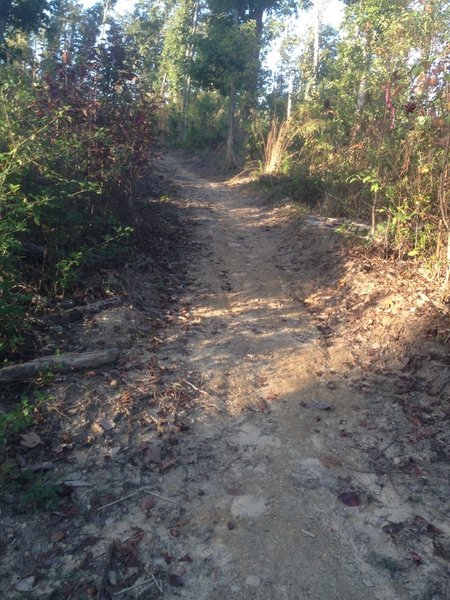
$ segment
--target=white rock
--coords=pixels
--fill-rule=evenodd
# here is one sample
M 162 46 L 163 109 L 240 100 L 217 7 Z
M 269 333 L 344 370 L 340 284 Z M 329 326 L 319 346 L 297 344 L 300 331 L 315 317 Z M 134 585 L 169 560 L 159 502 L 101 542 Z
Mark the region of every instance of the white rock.
M 28 592 L 32 591 L 35 585 L 35 576 L 33 575 L 28 577 L 21 580 L 16 584 L 15 589 L 20 592 Z
M 267 509 L 266 501 L 264 498 L 260 498 L 250 495 L 243 495 L 234 499 L 231 506 L 231 512 L 234 517 L 260 517 Z
M 260 579 L 258 576 L 254 575 L 249 575 L 246 580 L 245 583 L 247 586 L 254 587 L 258 587 L 260 584 Z

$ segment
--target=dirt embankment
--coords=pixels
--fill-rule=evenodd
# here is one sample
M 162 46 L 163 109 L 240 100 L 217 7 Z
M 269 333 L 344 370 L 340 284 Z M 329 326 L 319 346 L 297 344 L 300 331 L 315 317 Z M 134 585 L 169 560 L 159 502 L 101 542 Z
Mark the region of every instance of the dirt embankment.
M 446 338 L 448 316 L 427 285 L 402 273 L 400 268 L 344 249 L 340 236 L 308 219 L 299 220 L 294 206 L 269 207 L 242 185 L 211 179 L 186 161 L 173 156 L 163 159 L 163 168 L 181 189 L 175 207 L 189 235 L 188 270 L 182 277 L 171 264 L 173 306 L 163 311 L 155 305 L 151 268 L 133 266 L 127 275 L 128 292 L 133 301 L 100 313 L 76 325 L 81 345 L 88 349 L 113 343 L 121 349 L 121 360 L 114 368 L 61 377 L 51 388 L 54 421 L 39 423 L 32 431 L 38 438 L 20 438 L 9 454 L 24 470 L 47 463 L 59 492 L 50 509 L 38 515 L 17 512 L 12 489 L 2 507 L 1 539 L 3 590 L 36 598 L 152 598 L 298 600 L 449 599 L 450 525 L 448 519 L 448 431 L 450 376 L 447 348 L 437 340 Z

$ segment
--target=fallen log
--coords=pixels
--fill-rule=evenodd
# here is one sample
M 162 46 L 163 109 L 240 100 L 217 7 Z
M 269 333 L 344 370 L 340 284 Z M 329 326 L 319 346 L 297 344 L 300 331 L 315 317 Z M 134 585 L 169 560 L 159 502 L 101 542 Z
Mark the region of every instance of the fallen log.
M 73 307 L 62 312 L 51 316 L 50 319 L 59 322 L 57 323 L 80 321 L 87 315 L 96 314 L 104 310 L 122 305 L 124 301 L 123 295 L 118 297 L 110 298 L 94 302 L 86 305 Z
M 114 362 L 119 356 L 119 349 L 111 349 L 81 353 L 69 353 L 62 355 L 53 355 L 40 358 L 24 363 L 7 366 L 0 369 L 0 381 L 21 381 L 31 379 L 44 371 L 49 370 L 53 372 L 63 372 L 88 368 L 94 368 Z
M 46 253 L 46 248 L 42 246 L 37 245 L 31 242 L 25 242 L 21 244 L 21 249 L 26 256 L 31 256 L 38 257 L 44 260 Z

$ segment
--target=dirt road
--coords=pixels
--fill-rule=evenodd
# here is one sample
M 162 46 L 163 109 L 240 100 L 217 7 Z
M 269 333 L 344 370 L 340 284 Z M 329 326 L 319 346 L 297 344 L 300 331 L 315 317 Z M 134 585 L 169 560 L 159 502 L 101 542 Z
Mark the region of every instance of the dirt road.
M 177 307 L 160 324 L 145 301 L 145 290 L 150 286 L 145 270 L 129 274 L 130 293 L 139 291 L 142 310 L 130 305 L 101 314 L 79 332 L 85 338 L 122 339 L 123 359 L 120 372 L 86 374 L 85 379 L 62 379 L 58 393 L 65 401 L 58 409 L 63 424 L 56 452 L 66 453 L 55 471 L 71 490 L 68 505 L 43 517 L 9 516 L 3 524 L 7 547 L 2 574 L 11 594 L 21 591 L 33 598 L 185 598 L 191 600 L 444 600 L 449 598 L 448 463 L 445 459 L 445 417 L 440 400 L 447 387 L 442 359 L 405 361 L 406 349 L 413 344 L 424 302 L 419 293 L 416 312 L 401 304 L 394 274 L 383 273 L 384 289 L 368 268 L 338 251 L 339 236 L 306 219 L 299 223 L 294 206 L 270 207 L 242 185 L 210 179 L 186 159 L 170 156 L 162 160 L 162 170 L 179 186 L 178 212 L 187 214 L 192 240 L 187 281 L 177 287 Z
M 205 251 L 194 268 L 195 281 L 187 298 L 191 305 L 191 329 L 182 340 L 177 336 L 167 362 L 201 377 L 201 389 L 206 390 L 205 405 L 210 407 L 197 434 L 211 445 L 204 481 L 196 481 L 205 493 L 188 508 L 184 533 L 195 565 L 182 596 L 193 598 L 330 599 L 395 598 L 402 597 L 392 584 L 364 562 L 358 542 L 369 543 L 358 528 L 365 516 L 359 508 L 346 508 L 336 497 L 359 484 L 345 482 L 345 468 L 337 471 L 332 467 L 349 460 L 349 444 L 335 436 L 337 423 L 349 419 L 359 399 L 345 387 L 334 383 L 336 371 L 330 371 L 325 350 L 320 343 L 320 334 L 299 296 L 302 292 L 298 273 L 289 269 L 289 241 L 283 238 L 283 214 L 262 208 L 259 202 L 228 185 L 203 181 L 187 170 L 179 169 L 176 180 L 187 196 L 198 205 L 198 233 Z M 181 341 L 183 354 L 176 353 Z
M 367 394 L 352 387 L 352 377 L 361 378 L 360 353 L 344 339 L 335 339 L 331 350 L 327 342 L 328 326 L 308 308 L 308 298 L 317 291 L 320 262 L 328 255 L 336 267 L 329 286 L 334 288 L 342 270 L 333 252 L 337 240 L 331 235 L 311 235 L 312 248 L 302 240 L 305 257 L 296 262 L 298 249 L 285 222 L 293 216 L 291 208 L 270 209 L 239 186 L 208 181 L 194 174 L 190 168 L 168 161 L 167 165 L 196 213 L 196 231 L 203 248 L 191 271 L 194 280 L 184 300 L 190 303 L 190 331 L 176 334 L 167 348 L 166 365 L 192 373 L 197 387 L 203 390 L 205 413 L 195 425 L 194 434 L 206 447 L 209 455 L 203 467 L 193 466 L 187 473 L 186 492 L 191 499 L 186 511 L 185 548 L 195 560 L 180 595 L 187 598 L 330 599 L 386 599 L 413 598 L 432 591 L 417 589 L 414 561 L 405 562 L 405 549 L 399 550 L 382 527 L 412 519 L 418 512 L 386 473 L 368 465 L 367 446 L 382 453 L 396 442 L 391 429 L 364 432 L 365 440 L 359 444 L 352 433 L 361 429 L 361 422 L 370 418 L 388 419 L 383 389 Z

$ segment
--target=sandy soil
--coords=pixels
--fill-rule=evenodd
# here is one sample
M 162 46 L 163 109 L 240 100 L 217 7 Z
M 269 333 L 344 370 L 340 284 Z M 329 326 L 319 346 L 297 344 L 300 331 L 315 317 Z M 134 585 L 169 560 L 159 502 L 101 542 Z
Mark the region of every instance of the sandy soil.
M 122 341 L 122 363 L 115 370 L 63 378 L 53 385 L 61 415 L 58 440 L 42 437 L 53 458 L 61 452 L 54 475 L 71 491 L 64 503 L 44 516 L 20 515 L 7 506 L 3 512 L 2 574 L 7 598 L 163 598 L 260 600 L 442 600 L 450 598 L 448 571 L 450 557 L 448 507 L 448 350 L 436 340 L 436 330 L 445 329 L 445 310 L 417 280 L 400 280 L 395 266 L 374 267 L 374 261 L 343 249 L 340 236 L 317 219 L 300 219 L 293 205 L 269 206 L 240 183 L 224 182 L 207 176 L 186 159 L 168 155 L 162 161 L 162 170 L 181 188 L 177 205 L 191 232 L 187 279 L 176 283 L 177 304 L 159 319 L 145 303 L 146 275 L 134 273 L 129 282 L 131 296 L 139 291 L 140 307 L 129 305 L 103 313 L 77 331 L 87 340 Z

